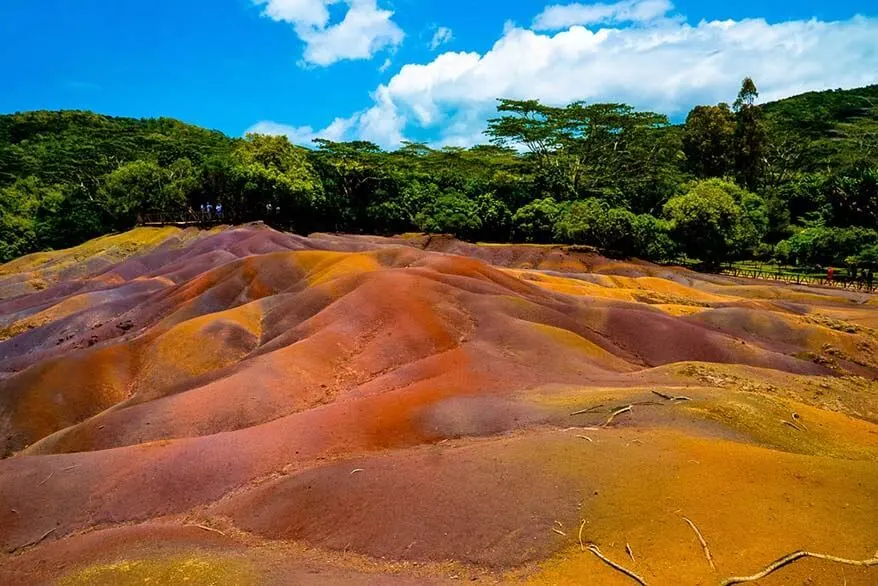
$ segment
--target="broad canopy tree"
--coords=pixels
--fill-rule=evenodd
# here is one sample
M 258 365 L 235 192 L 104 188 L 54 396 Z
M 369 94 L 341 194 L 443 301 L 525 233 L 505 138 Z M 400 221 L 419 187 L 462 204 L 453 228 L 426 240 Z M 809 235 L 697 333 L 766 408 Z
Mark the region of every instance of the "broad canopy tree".
M 690 257 L 700 259 L 714 266 L 723 260 L 755 248 L 767 230 L 767 216 L 764 203 L 759 196 L 743 189 L 732 183 L 718 179 L 709 179 L 692 184 L 686 193 L 670 199 L 665 206 L 665 215 L 671 223 L 671 229 L 675 239 Z
M 499 101 L 498 110 L 503 116 L 489 120 L 486 133 L 494 144 L 509 148 L 526 148 L 534 162 L 541 180 L 540 189 L 554 193 L 561 201 L 596 196 L 611 200 L 616 205 L 635 208 L 650 207 L 647 193 L 659 182 L 659 178 L 675 167 L 678 149 L 671 134 L 662 132 L 670 125 L 666 116 L 650 112 L 639 112 L 624 104 L 589 104 L 575 102 L 565 107 L 551 107 L 534 100 L 521 101 L 504 99 Z

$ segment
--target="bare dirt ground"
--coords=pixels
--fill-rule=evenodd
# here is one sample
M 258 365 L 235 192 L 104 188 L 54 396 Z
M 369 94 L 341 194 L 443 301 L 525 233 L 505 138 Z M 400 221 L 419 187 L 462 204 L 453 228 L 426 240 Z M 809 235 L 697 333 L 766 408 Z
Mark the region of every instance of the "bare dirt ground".
M 209 584 L 525 582 L 555 584 L 634 584 L 611 561 L 651 584 L 720 584 L 725 577 L 753 575 L 773 561 L 798 549 L 863 562 L 878 554 L 878 299 L 863 294 L 711 276 L 554 246 L 472 245 L 444 237 L 294 236 L 252 225 L 208 231 L 145 228 L 0 266 L 0 508 L 0 584 L 75 584 L 176 583 Z M 878 568 L 806 557 L 769 574 L 760 584 L 875 584 Z

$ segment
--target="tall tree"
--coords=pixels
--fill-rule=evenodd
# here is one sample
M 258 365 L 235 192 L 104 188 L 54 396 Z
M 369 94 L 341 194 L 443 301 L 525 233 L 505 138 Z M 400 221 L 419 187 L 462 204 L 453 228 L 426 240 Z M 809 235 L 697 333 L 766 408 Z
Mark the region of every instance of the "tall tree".
M 698 178 L 725 177 L 731 170 L 734 159 L 733 149 L 736 127 L 734 115 L 727 103 L 721 103 L 715 106 L 696 106 L 688 115 L 683 131 L 682 144 L 686 159 L 686 169 Z
M 736 116 L 736 126 L 734 139 L 735 155 L 735 172 L 738 183 L 751 191 L 758 188 L 763 175 L 766 144 L 766 133 L 762 119 L 762 111 L 756 104 L 758 93 L 757 87 L 751 78 L 747 77 L 743 80 L 741 89 L 734 104 Z

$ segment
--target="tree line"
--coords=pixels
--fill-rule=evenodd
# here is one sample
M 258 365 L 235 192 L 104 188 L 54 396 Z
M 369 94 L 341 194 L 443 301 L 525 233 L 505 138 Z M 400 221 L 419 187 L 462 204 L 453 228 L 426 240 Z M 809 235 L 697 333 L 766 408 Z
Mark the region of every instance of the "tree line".
M 414 231 L 451 234 L 473 241 L 587 244 L 611 254 L 670 262 L 685 257 L 710 265 L 734 259 L 774 259 L 790 264 L 875 267 L 878 255 L 878 87 L 809 94 L 759 106 L 757 85 L 747 78 L 733 104 L 695 106 L 682 125 L 673 125 L 663 114 L 639 111 L 627 105 L 577 102 L 559 108 L 531 100 L 498 100 L 497 116 L 487 123 L 487 144 L 466 149 L 407 143 L 391 153 L 365 141 L 341 142 L 317 140 L 311 149 L 293 145 L 285 137 L 253 135 L 238 139 L 166 119 L 146 120 L 112 118 L 85 112 L 34 112 L 0 117 L 0 262 L 34 251 L 70 246 L 103 233 L 130 229 L 144 213 L 183 214 L 209 204 L 222 206 L 224 220 L 230 223 L 263 220 L 273 226 L 302 233 L 317 231 L 392 234 Z

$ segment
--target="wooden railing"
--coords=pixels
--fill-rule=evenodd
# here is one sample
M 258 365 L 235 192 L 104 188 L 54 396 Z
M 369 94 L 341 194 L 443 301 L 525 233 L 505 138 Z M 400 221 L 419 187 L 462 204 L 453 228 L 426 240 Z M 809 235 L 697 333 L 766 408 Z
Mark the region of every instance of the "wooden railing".
M 798 274 L 767 269 L 751 268 L 742 268 L 731 266 L 721 267 L 718 274 L 736 277 L 776 281 L 792 284 L 838 288 L 868 293 L 878 293 L 878 285 L 865 279 L 851 279 L 845 276 L 835 276 L 831 279 L 827 276 L 822 278 L 812 275 Z
M 138 216 L 137 224 L 143 226 L 164 226 L 168 225 L 177 226 L 209 226 L 221 224 L 227 221 L 223 214 L 215 211 L 202 211 L 188 210 L 185 212 L 165 213 L 161 212 L 155 212 L 142 214 Z

